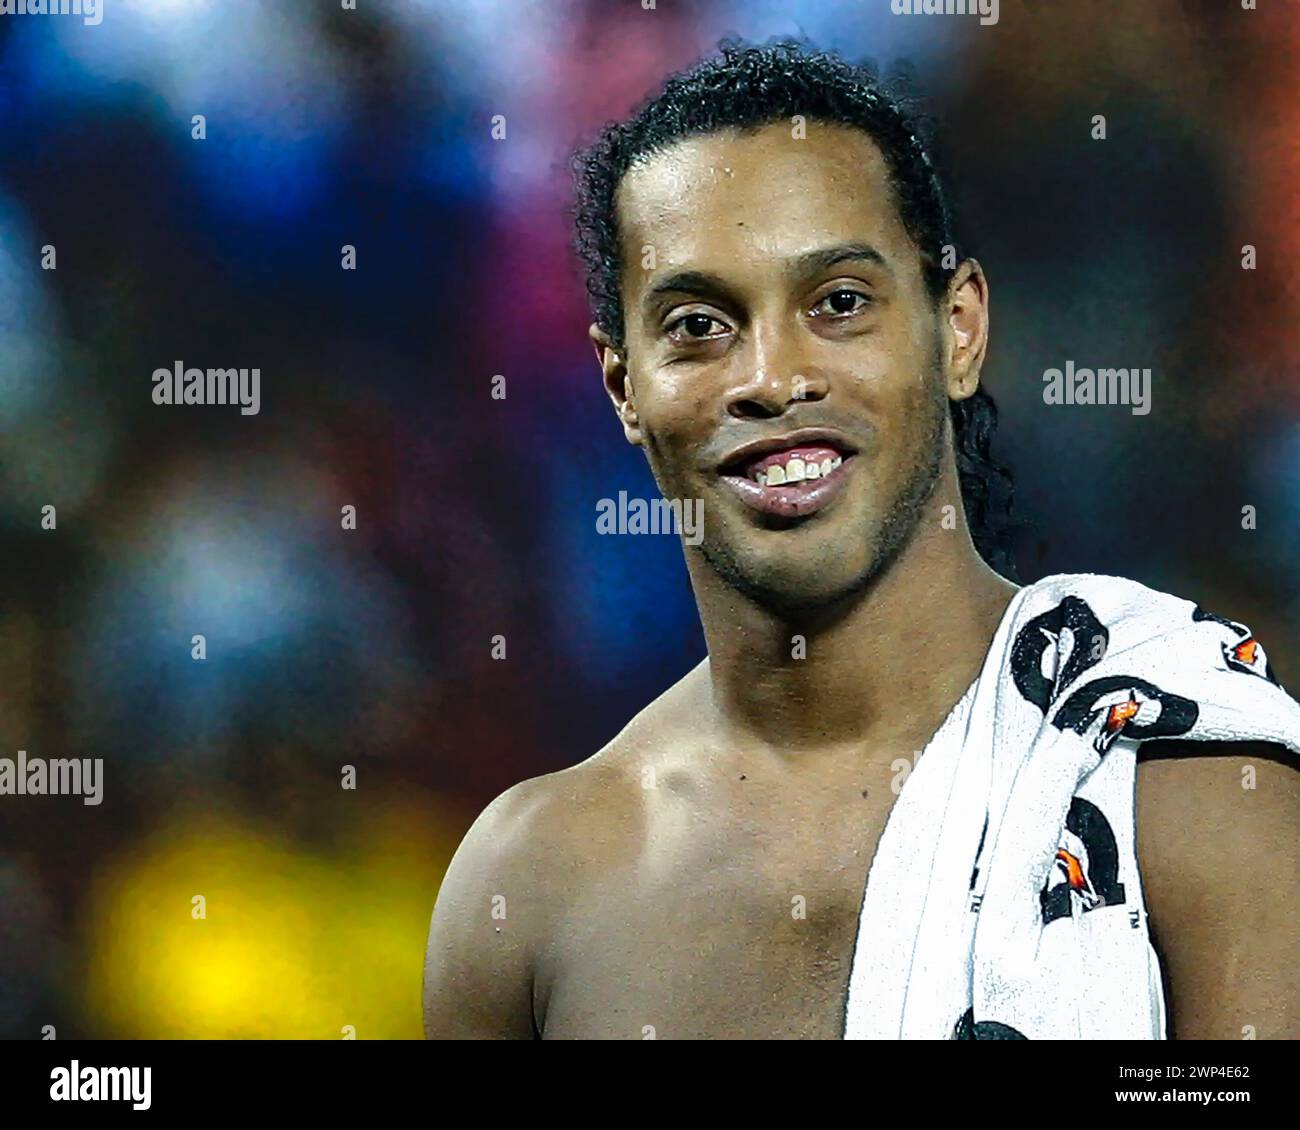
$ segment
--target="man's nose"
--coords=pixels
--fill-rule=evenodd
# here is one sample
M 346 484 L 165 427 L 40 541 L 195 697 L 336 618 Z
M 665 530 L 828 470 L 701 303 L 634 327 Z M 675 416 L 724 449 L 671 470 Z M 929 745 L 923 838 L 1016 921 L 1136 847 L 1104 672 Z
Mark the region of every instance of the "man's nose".
M 798 402 L 821 400 L 827 395 L 829 384 L 822 370 L 810 360 L 800 347 L 801 327 L 783 326 L 757 330 L 751 339 L 751 346 L 743 356 L 744 373 L 726 393 L 726 410 L 731 416 L 744 419 L 770 418 L 782 415 Z

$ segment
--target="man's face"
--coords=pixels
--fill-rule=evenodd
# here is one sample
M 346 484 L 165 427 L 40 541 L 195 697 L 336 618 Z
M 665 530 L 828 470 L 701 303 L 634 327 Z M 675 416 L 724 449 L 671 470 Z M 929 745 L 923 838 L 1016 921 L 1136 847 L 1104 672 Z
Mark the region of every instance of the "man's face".
M 924 513 L 945 463 L 948 395 L 939 312 L 925 290 L 919 256 L 897 212 L 883 156 L 862 132 L 813 122 L 802 140 L 781 122 L 744 136 L 731 130 L 681 142 L 627 172 L 617 198 L 622 245 L 628 404 L 621 369 L 605 372 L 631 440 L 642 444 L 665 497 L 703 500 L 703 555 L 728 582 L 769 606 L 794 610 L 823 606 L 859 590 L 904 543 Z

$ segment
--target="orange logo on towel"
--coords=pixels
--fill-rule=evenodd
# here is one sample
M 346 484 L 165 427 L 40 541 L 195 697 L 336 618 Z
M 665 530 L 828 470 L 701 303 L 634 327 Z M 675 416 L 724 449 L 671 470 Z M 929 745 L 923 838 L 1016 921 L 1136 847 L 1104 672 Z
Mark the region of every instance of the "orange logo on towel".
M 1067 830 L 1065 834 L 1076 842 L 1070 846 L 1078 846 L 1083 855 L 1076 854 L 1066 847 L 1058 847 L 1055 858 L 1057 865 L 1064 874 L 1066 881 L 1063 886 L 1058 886 L 1058 890 L 1069 891 L 1069 896 L 1077 896 L 1079 906 L 1086 911 L 1105 904 L 1105 900 L 1096 889 L 1090 879 L 1086 845 Z M 1072 910 L 1072 903 L 1066 903 L 1066 911 Z
M 1118 731 L 1139 712 L 1139 705 L 1134 694 L 1130 691 L 1129 701 L 1112 705 L 1108 712 L 1105 728 L 1107 732 L 1114 733 Z
M 1253 666 L 1257 659 L 1258 641 L 1253 637 L 1248 637 L 1236 645 L 1232 650 L 1234 658 L 1243 663 Z
M 1056 854 L 1056 859 L 1064 864 L 1068 885 L 1073 889 L 1083 891 L 1089 887 L 1080 859 L 1065 849 L 1060 847 Z

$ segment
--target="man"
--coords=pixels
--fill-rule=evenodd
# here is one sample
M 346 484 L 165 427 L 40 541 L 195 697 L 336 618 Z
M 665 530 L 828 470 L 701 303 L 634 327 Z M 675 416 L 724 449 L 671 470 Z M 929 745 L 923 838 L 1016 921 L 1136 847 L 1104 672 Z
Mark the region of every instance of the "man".
M 429 1037 L 842 1038 L 852 962 L 860 936 L 868 870 L 900 794 L 899 773 L 973 694 L 993 642 L 1018 593 L 1003 540 L 1010 483 L 987 456 L 994 409 L 979 380 L 988 337 L 989 286 L 978 262 L 956 257 L 938 177 L 911 121 L 862 70 L 795 46 L 730 47 L 674 79 L 629 122 L 611 127 L 579 161 L 579 237 L 597 317 L 589 333 L 626 440 L 643 448 L 664 497 L 703 500 L 704 538 L 684 551 L 708 646 L 708 658 L 639 714 L 605 749 L 570 769 L 518 784 L 489 805 L 458 850 L 436 900 L 425 969 L 425 1025 Z M 1300 1004 L 1290 950 L 1297 910 L 1297 776 L 1282 748 L 1169 741 L 1143 746 L 1135 817 L 1147 908 L 1162 951 L 1171 1034 L 1184 1037 L 1300 1036 Z M 1036 882 L 1053 867 L 1069 914 L 1107 920 L 1062 813 Z M 950 1027 L 956 1036 L 1014 1031 L 976 1011 Z M 1140 707 L 1124 696 L 1109 714 L 1122 727 Z M 1246 759 L 1259 775 L 1256 789 L 1240 787 Z

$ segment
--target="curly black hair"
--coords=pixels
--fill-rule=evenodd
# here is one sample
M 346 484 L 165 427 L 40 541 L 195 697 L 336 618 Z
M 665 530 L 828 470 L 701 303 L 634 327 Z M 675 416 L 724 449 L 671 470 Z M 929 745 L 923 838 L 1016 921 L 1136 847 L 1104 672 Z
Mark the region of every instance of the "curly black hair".
M 584 266 L 594 322 L 624 349 L 624 314 L 619 283 L 622 265 L 615 192 L 631 164 L 684 139 L 728 129 L 749 130 L 796 116 L 860 129 L 875 141 L 885 158 L 900 217 L 919 254 L 926 288 L 936 302 L 943 296 L 961 258 L 938 169 L 931 154 L 928 120 L 906 107 L 904 95 L 885 87 L 870 64 L 851 64 L 840 57 L 788 38 L 759 46 L 724 39 L 715 55 L 668 78 L 659 92 L 640 105 L 627 121 L 608 124 L 592 145 L 574 155 L 576 249 Z M 989 452 L 998 417 L 995 402 L 982 385 L 972 397 L 951 403 L 955 450 L 963 501 L 975 546 L 987 563 L 1002 575 L 1016 579 L 1011 475 Z

